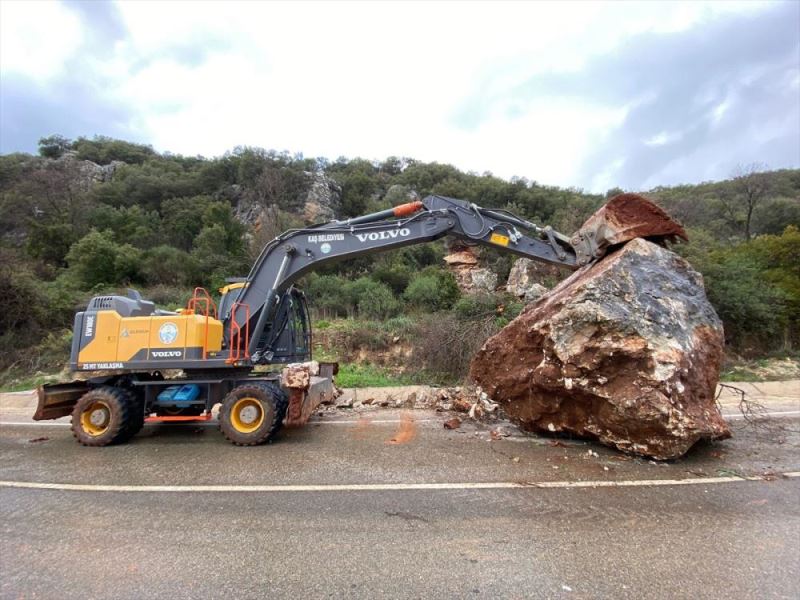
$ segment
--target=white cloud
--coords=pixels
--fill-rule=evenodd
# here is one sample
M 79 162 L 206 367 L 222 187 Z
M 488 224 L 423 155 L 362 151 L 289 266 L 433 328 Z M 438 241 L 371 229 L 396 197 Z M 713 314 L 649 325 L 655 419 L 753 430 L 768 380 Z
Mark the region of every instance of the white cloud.
M 546 183 L 592 186 L 611 177 L 611 171 L 597 175 L 594 181 L 577 181 L 579 163 L 626 115 L 630 107 L 604 106 L 592 98 L 542 98 L 519 103 L 514 89 L 538 73 L 576 71 L 595 55 L 609 52 L 633 34 L 682 31 L 726 12 L 760 10 L 759 4 L 711 2 L 622 3 L 572 2 L 413 3 L 399 2 L 364 3 L 118 2 L 117 6 L 128 36 L 99 54 L 82 47 L 81 25 L 71 11 L 57 4 L 3 2 L 2 72 L 23 72 L 45 82 L 57 75 L 68 58 L 78 56 L 93 73 L 74 73 L 75 77 L 99 76 L 105 83 L 96 93 L 133 109 L 142 135 L 158 149 L 189 154 L 217 155 L 240 144 L 302 152 L 309 156 L 382 158 L 392 154 L 453 163 L 462 168 L 529 177 Z M 481 118 L 468 128 L 460 119 L 470 98 L 479 98 Z M 654 145 L 669 142 L 667 132 L 648 141 Z M 619 158 L 612 169 L 620 169 L 625 160 Z
M 65 62 L 81 44 L 83 37 L 79 19 L 69 10 L 57 2 L 30 2 L 18 0 L 4 0 L 0 5 L 0 73 L 5 74 L 15 73 L 24 75 L 42 83 L 61 72 Z

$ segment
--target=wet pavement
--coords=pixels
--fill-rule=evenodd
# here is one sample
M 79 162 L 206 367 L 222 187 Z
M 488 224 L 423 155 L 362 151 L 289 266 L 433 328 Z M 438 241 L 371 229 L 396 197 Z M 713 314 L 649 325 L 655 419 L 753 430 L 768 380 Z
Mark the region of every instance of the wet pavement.
M 24 420 L 5 414 L 0 428 L 0 480 L 23 486 L 31 482 L 53 484 L 51 489 L 0 486 L 0 597 L 119 598 L 170 597 L 489 597 L 642 598 L 799 597 L 800 579 L 800 419 L 775 419 L 755 429 L 742 420 L 733 421 L 734 439 L 698 446 L 686 458 L 661 464 L 628 456 L 586 441 L 524 436 L 507 425 L 464 423 L 460 429 L 446 430 L 442 423 L 453 415 L 431 411 L 380 410 L 358 415 L 345 411 L 327 413 L 304 428 L 283 430 L 274 444 L 255 448 L 231 447 L 213 426 L 148 426 L 128 444 L 100 449 L 79 447 L 65 424 L 9 425 Z M 85 484 L 81 492 L 62 488 L 62 484 Z M 493 441 L 492 429 L 511 435 Z M 413 487 L 443 483 L 439 489 Z

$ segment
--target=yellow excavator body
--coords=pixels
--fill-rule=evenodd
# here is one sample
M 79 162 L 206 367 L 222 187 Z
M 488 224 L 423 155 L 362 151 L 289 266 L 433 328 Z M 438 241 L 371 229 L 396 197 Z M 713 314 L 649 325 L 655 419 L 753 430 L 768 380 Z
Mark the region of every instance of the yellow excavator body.
M 81 347 L 78 354 L 78 369 L 86 370 L 124 368 L 128 363 L 170 359 L 178 360 L 197 359 L 212 357 L 221 349 L 223 330 L 222 322 L 214 318 L 188 311 L 173 315 L 157 315 L 133 317 L 121 317 L 115 310 L 103 310 L 86 317 L 81 338 Z

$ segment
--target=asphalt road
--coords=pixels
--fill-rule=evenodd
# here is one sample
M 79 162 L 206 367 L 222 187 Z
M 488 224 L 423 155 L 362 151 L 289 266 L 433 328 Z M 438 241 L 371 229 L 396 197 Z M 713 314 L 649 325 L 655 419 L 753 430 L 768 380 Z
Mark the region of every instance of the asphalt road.
M 752 430 L 738 423 L 734 440 L 701 446 L 681 461 L 656 464 L 584 442 L 515 436 L 491 442 L 488 427 L 467 425 L 457 432 L 442 429 L 443 415 L 418 411 L 408 415 L 383 410 L 366 418 L 336 416 L 282 435 L 276 443 L 260 448 L 234 448 L 211 427 L 148 427 L 128 445 L 101 449 L 78 447 L 67 427 L 0 425 L 0 505 L 0 598 L 240 598 L 285 597 L 798 598 L 800 591 L 800 420 L 783 419 L 778 430 Z M 18 487 L 42 483 L 53 489 Z

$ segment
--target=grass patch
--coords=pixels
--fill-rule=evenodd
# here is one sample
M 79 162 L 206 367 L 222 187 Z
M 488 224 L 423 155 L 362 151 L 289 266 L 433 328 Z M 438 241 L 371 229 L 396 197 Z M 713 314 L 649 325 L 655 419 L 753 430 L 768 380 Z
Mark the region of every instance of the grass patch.
M 336 377 L 336 384 L 340 387 L 352 388 L 367 387 L 386 387 L 404 385 L 409 384 L 409 378 L 392 374 L 389 370 L 370 364 L 360 364 L 346 363 L 339 366 L 339 371 Z
M 3 383 L 1 391 L 6 392 L 16 392 L 34 389 L 45 383 L 52 383 L 59 380 L 58 375 L 34 375 L 36 376 L 21 377 L 15 378 Z
M 725 382 L 762 382 L 766 380 L 761 376 L 751 370 L 741 367 L 735 367 L 724 370 L 720 375 L 720 381 Z

